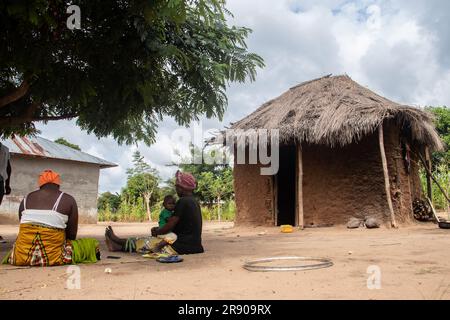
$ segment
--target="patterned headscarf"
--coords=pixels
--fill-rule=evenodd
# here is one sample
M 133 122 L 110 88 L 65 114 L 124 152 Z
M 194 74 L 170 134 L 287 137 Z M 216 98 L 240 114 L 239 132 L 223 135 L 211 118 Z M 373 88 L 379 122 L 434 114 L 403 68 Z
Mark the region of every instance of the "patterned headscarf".
M 194 190 L 196 187 L 196 181 L 193 175 L 189 173 L 184 173 L 180 171 L 177 171 L 175 176 L 176 178 L 176 185 L 177 185 L 187 190 Z

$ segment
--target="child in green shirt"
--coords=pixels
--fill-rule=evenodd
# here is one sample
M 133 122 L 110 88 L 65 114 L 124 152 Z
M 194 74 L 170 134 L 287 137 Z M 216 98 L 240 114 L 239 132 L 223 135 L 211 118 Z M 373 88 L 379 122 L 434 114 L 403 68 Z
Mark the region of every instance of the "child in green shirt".
M 159 218 L 159 228 L 161 228 L 166 224 L 168 220 L 173 214 L 173 212 L 175 208 L 175 199 L 172 195 L 168 195 L 164 197 L 163 204 L 163 209 L 160 213 Z
M 168 220 L 173 214 L 175 207 L 176 202 L 174 197 L 172 195 L 168 195 L 164 197 L 163 204 L 163 209 L 160 213 L 159 218 L 159 228 L 161 228 L 166 224 Z M 164 239 L 167 243 L 171 244 L 176 241 L 177 237 L 175 233 L 171 232 L 163 235 L 159 235 L 158 238 L 160 238 Z

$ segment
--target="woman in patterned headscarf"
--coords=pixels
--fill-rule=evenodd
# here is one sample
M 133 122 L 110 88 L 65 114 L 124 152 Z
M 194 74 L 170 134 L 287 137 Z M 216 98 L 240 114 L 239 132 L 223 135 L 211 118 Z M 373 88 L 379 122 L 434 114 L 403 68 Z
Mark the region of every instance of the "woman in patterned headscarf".
M 153 251 L 161 250 L 166 253 L 171 254 L 187 254 L 202 253 L 204 250 L 202 244 L 202 219 L 200 205 L 193 195 L 196 185 L 196 181 L 192 174 L 178 171 L 176 174 L 176 179 L 175 186 L 179 199 L 176 204 L 174 213 L 162 228 L 155 227 L 151 229 L 152 239 L 147 240 L 139 239 L 131 244 L 131 250 L 140 251 L 139 241 L 142 243 L 149 243 L 150 249 Z M 126 251 L 130 249 L 130 239 L 120 239 L 114 233 L 111 227 L 108 227 L 105 234 L 108 246 L 111 251 Z M 173 231 L 177 236 L 177 240 L 171 244 L 168 243 L 163 240 L 155 244 L 158 235 L 163 235 Z
M 178 238 L 172 245 L 175 250 L 181 254 L 202 253 L 203 249 L 201 236 L 202 232 L 202 218 L 200 206 L 197 200 L 192 194 L 196 187 L 196 181 L 192 174 L 178 171 L 177 170 L 175 187 L 177 193 L 180 198 L 177 202 L 175 209 L 174 214 L 168 222 L 163 228 L 156 228 L 152 229 L 152 235 L 156 236 L 160 234 L 164 234 L 170 231 L 174 232 Z

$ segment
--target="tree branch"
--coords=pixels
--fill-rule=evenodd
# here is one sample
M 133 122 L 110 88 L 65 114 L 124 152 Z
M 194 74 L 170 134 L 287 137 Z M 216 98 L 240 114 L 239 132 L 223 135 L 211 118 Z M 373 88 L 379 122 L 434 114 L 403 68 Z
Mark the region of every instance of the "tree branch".
M 36 117 L 34 115 L 36 111 L 41 105 L 37 103 L 31 103 L 26 109 L 22 116 L 14 117 L 8 117 L 0 118 L 0 126 L 10 127 L 27 123 L 39 121 L 51 121 L 67 119 L 71 119 L 78 116 L 77 112 L 63 115 L 56 116 Z
M 10 127 L 12 126 L 19 125 L 25 123 L 32 122 L 33 116 L 36 111 L 40 106 L 40 104 L 36 103 L 32 103 L 26 108 L 22 116 L 16 117 L 6 117 L 0 118 L 0 126 Z
M 14 88 L 16 89 L 11 93 L 5 96 L 0 98 L 0 108 L 4 107 L 13 102 L 18 100 L 24 96 L 25 96 L 27 92 L 28 92 L 30 87 L 28 81 L 24 80 L 18 88 Z
M 62 115 L 58 116 L 42 117 L 36 117 L 31 120 L 33 121 L 52 121 L 59 120 L 70 119 L 74 118 L 78 116 L 78 114 L 74 113 L 70 114 Z

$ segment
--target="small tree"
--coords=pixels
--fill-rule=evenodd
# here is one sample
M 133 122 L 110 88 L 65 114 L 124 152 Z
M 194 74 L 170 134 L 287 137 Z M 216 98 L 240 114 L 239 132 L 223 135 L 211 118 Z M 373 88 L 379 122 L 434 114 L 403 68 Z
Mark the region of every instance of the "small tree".
M 53 142 L 63 145 L 64 145 L 71 148 L 76 150 L 81 151 L 81 149 L 78 145 L 74 144 L 73 144 L 69 142 L 65 139 L 61 137 L 57 139 Z
M 197 187 L 195 191 L 195 194 L 201 201 L 210 205 L 217 203 L 217 194 L 221 194 L 221 199 L 227 201 L 233 196 L 233 180 L 231 167 L 227 164 L 209 164 L 204 161 L 200 163 L 191 163 L 190 159 L 180 158 L 180 164 L 172 163 L 179 167 L 182 171 L 191 173 L 197 180 Z M 192 144 L 190 147 L 191 158 L 202 154 L 202 150 Z M 216 192 L 212 192 L 211 185 L 215 183 L 225 183 L 224 190 L 220 190 L 218 186 Z M 218 149 L 210 150 L 210 154 L 221 151 Z
M 110 192 L 103 192 L 99 197 L 97 201 L 97 204 L 98 210 L 105 210 L 108 206 L 112 213 L 115 213 L 118 209 L 120 205 L 121 200 L 119 194 L 114 194 Z
M 443 106 L 437 107 L 427 107 L 426 109 L 435 116 L 434 122 L 438 133 L 446 148 L 442 151 L 433 153 L 432 162 L 432 167 L 433 175 L 445 192 L 449 195 L 450 187 L 450 108 Z M 449 210 L 449 206 L 448 202 L 443 195 L 440 189 L 434 184 L 432 184 L 432 200 L 436 207 L 436 208 Z M 422 186 L 425 191 L 426 185 L 426 175 L 423 169 L 421 173 Z
M 435 152 L 433 155 L 433 171 L 439 164 L 443 164 L 449 167 L 450 165 L 450 108 L 443 106 L 441 107 L 427 107 L 426 109 L 434 115 L 435 119 L 434 124 L 435 122 L 436 129 L 440 137 L 444 143 L 446 147 L 444 151 L 440 152 Z
M 150 167 L 144 160 L 139 151 L 136 151 L 133 155 L 133 161 L 134 167 L 127 170 L 128 178 L 126 187 L 124 191 L 126 193 L 134 199 L 142 198 L 144 202 L 146 211 L 149 221 L 152 221 L 151 214 L 151 201 L 157 199 L 158 191 L 158 187 L 160 180 L 156 170 Z
M 215 175 L 215 174 L 211 172 L 202 172 L 199 179 L 198 183 L 200 188 L 204 190 L 205 196 L 209 197 L 215 200 L 217 207 L 217 216 L 219 221 L 221 221 L 222 205 L 222 200 L 228 199 L 232 196 L 233 192 L 233 178 L 231 168 L 228 168 Z

